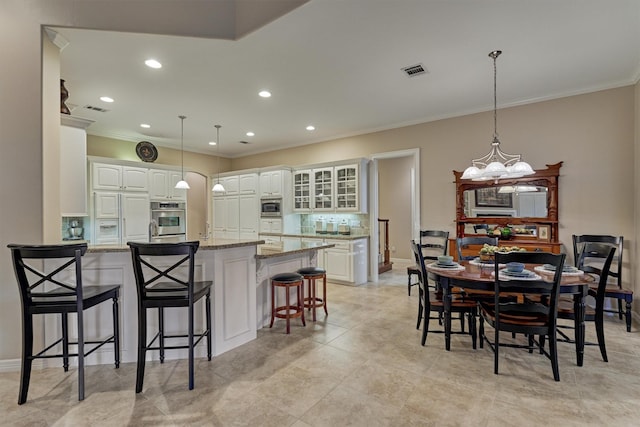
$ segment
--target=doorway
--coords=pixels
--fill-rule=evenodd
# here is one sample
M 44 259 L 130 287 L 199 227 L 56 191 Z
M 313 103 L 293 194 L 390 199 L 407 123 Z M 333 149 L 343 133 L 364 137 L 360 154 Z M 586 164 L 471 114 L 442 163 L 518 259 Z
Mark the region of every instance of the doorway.
M 371 155 L 370 176 L 370 250 L 370 274 L 369 281 L 378 282 L 378 257 L 380 240 L 379 235 L 378 220 L 381 211 L 380 199 L 392 201 L 395 196 L 381 195 L 381 191 L 388 192 L 393 190 L 393 185 L 397 185 L 402 189 L 400 197 L 405 197 L 400 210 L 408 211 L 406 225 L 396 224 L 397 230 L 403 230 L 394 237 L 391 233 L 390 246 L 396 246 L 396 252 L 402 243 L 407 247 L 402 249 L 408 249 L 410 239 L 415 239 L 419 232 L 420 226 L 420 187 L 419 148 L 414 149 L 375 154 Z M 401 183 L 381 182 L 382 168 L 396 166 L 401 164 L 409 168 L 407 176 L 400 179 Z M 400 218 L 402 214 L 394 214 L 385 206 L 382 211 Z M 410 236 L 404 243 L 396 238 L 403 235 Z M 386 163 L 391 160 L 398 160 L 398 162 L 393 161 Z M 397 211 L 397 206 L 392 210 Z

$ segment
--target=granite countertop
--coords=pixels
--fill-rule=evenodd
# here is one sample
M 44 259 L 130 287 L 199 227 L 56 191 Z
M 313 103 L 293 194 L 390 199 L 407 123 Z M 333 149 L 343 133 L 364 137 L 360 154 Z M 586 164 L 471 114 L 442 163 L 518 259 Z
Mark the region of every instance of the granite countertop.
M 264 240 L 221 239 L 212 239 L 200 241 L 199 250 L 216 250 L 240 247 L 249 246 L 257 246 L 265 243 Z M 89 245 L 87 252 L 92 253 L 126 252 L 130 250 L 129 246 L 125 245 Z
M 298 234 L 286 233 L 262 233 L 261 231 L 260 236 L 288 237 L 309 238 L 321 239 L 344 240 L 354 240 L 364 238 L 369 238 L 369 235 L 361 234 L 355 234 L 343 235 L 339 234 L 317 233 L 302 233 Z
M 286 241 L 282 242 L 278 242 L 273 244 L 263 244 L 258 246 L 256 258 L 261 259 L 269 258 L 301 253 L 334 247 L 334 244 L 327 244 L 319 242 L 301 242 Z

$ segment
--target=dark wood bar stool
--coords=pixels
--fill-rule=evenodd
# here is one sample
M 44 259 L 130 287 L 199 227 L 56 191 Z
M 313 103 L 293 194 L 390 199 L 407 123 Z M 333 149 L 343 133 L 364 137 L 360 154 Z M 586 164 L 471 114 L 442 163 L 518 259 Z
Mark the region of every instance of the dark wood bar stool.
M 307 280 L 307 297 L 304 298 L 304 307 L 310 309 L 312 312 L 312 320 L 316 322 L 316 309 L 323 306 L 326 316 L 328 313 L 326 303 L 326 270 L 318 267 L 306 267 L 298 270 L 297 273 L 303 276 L 304 279 Z M 318 297 L 317 292 L 317 287 L 316 280 L 318 279 L 322 279 L 322 298 Z
M 304 299 L 303 276 L 297 273 L 282 273 L 271 276 L 271 317 L 270 328 L 272 327 L 276 317 L 286 319 L 286 334 L 290 334 L 290 318 L 301 318 L 303 326 L 306 326 L 304 315 Z M 275 289 L 279 287 L 285 289 L 285 305 L 281 306 L 276 306 L 275 295 Z M 290 299 L 290 292 L 294 287 L 296 290 L 296 304 L 292 305 Z
M 191 391 L 194 387 L 194 349 L 202 340 L 206 339 L 208 361 L 212 359 L 211 293 L 212 281 L 195 281 L 195 255 L 199 246 L 198 240 L 178 243 L 142 243 L 128 242 L 131 251 L 138 298 L 138 353 L 136 383 L 136 393 L 141 393 L 143 386 L 146 354 L 147 350 L 159 350 L 160 362 L 164 362 L 165 350 L 188 349 L 188 386 Z M 188 323 L 186 334 L 166 334 L 164 327 L 164 308 L 183 307 L 187 309 Z M 147 342 L 147 309 L 158 309 L 158 331 L 151 340 Z M 206 319 L 206 330 L 199 333 L 195 331 L 195 304 L 203 299 Z M 165 341 L 169 339 L 182 340 L 187 339 L 187 345 L 166 345 Z
M 27 399 L 33 360 L 40 358 L 62 358 L 64 371 L 68 371 L 70 357 L 77 357 L 78 369 L 78 400 L 83 400 L 85 393 L 84 368 L 84 358 L 109 342 L 114 346 L 115 367 L 119 368 L 120 358 L 119 323 L 119 285 L 83 286 L 81 258 L 87 251 L 87 243 L 77 244 L 45 245 L 30 245 L 10 244 L 14 269 L 19 287 L 22 305 L 22 331 L 23 341 L 20 384 L 18 404 L 24 404 Z M 83 317 L 86 310 L 109 300 L 112 300 L 113 332 L 111 336 L 97 340 L 86 340 Z M 33 328 L 33 318 L 34 314 L 61 314 L 61 338 L 52 343 L 46 343 L 44 349 L 34 355 L 33 350 L 34 333 Z M 75 342 L 70 341 L 68 319 L 69 313 L 75 313 L 77 321 L 77 338 Z M 56 262 L 55 267 L 43 269 L 41 264 L 45 260 Z M 62 353 L 51 354 L 51 350 L 58 344 L 62 345 Z M 77 352 L 69 353 L 69 346 L 76 346 Z

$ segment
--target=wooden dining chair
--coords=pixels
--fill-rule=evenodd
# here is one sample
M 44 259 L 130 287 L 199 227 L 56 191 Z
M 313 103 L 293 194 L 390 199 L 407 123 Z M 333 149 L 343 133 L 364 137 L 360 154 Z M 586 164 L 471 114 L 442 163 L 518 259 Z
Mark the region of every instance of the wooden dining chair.
M 87 250 L 87 243 L 42 245 L 32 245 L 10 244 L 13 264 L 21 298 L 23 347 L 22 352 L 20 384 L 18 404 L 26 403 L 30 380 L 33 360 L 45 358 L 62 358 L 64 372 L 69 371 L 69 357 L 77 357 L 78 379 L 78 400 L 83 400 L 85 396 L 85 357 L 89 355 L 105 344 L 113 344 L 115 367 L 119 368 L 120 360 L 119 317 L 119 285 L 83 285 L 81 260 Z M 112 301 L 113 332 L 110 336 L 99 339 L 87 339 L 84 332 L 95 333 L 84 329 L 84 314 L 87 309 Z M 34 318 L 35 314 L 59 314 L 61 322 L 61 337 L 54 342 L 48 342 L 41 351 L 34 355 Z M 73 342 L 69 334 L 69 326 L 68 315 L 75 313 L 77 338 Z M 61 353 L 54 353 L 56 345 L 61 345 Z M 76 348 L 77 352 L 70 352 L 70 346 Z
M 611 265 L 616 251 L 616 248 L 607 244 L 599 243 L 588 243 L 584 245 L 581 257 L 587 254 L 605 260 L 602 267 L 588 266 L 583 265 L 581 269 L 586 273 L 594 275 L 598 277 L 598 284 L 596 288 L 589 288 L 589 295 L 595 298 L 595 308 L 588 306 L 585 309 L 585 321 L 594 322 L 596 331 L 597 343 L 585 342 L 585 345 L 598 345 L 604 362 L 608 362 L 605 342 L 604 329 L 604 305 L 606 289 Z M 565 319 L 575 320 L 575 313 L 572 299 L 565 297 L 561 297 L 558 306 L 558 318 Z M 562 332 L 562 329 L 568 328 L 573 329 L 573 326 L 563 325 L 558 325 L 558 333 L 560 336 L 558 340 L 564 342 L 575 343 L 575 341 Z
M 613 279 L 613 283 L 608 283 L 605 290 L 605 297 L 617 300 L 617 310 L 604 308 L 604 312 L 617 313 L 621 321 L 625 316 L 627 332 L 631 332 L 633 291 L 624 287 L 622 280 L 623 246 L 624 240 L 623 236 L 597 235 L 572 235 L 573 243 L 574 261 L 577 268 L 581 269 L 585 262 L 597 261 L 598 256 L 588 256 L 582 252 L 586 243 L 600 243 L 609 245 L 616 248 L 616 255 L 610 271 L 609 276 Z M 600 259 L 600 264 L 604 259 Z M 623 301 L 625 306 L 623 311 Z
M 510 253 L 495 253 L 494 280 L 494 302 L 480 302 L 480 347 L 486 341 L 494 353 L 494 373 L 498 375 L 499 359 L 499 347 L 527 348 L 531 354 L 535 348 L 550 359 L 555 382 L 560 380 L 559 374 L 557 348 L 557 310 L 560 281 L 566 255 L 541 252 L 510 252 Z M 499 266 L 511 262 L 517 262 L 526 264 L 549 264 L 556 268 L 551 282 L 545 281 L 539 276 L 535 276 L 532 280 L 525 278 L 504 277 Z M 528 343 L 524 344 L 516 342 L 500 342 L 500 335 L 502 331 L 514 334 L 525 334 L 528 338 Z M 532 295 L 533 299 L 523 298 L 519 301 L 506 301 L 500 298 L 502 293 L 518 293 Z M 485 333 L 484 322 L 494 328 L 494 338 L 492 342 Z M 549 351 L 545 351 L 543 338 L 536 341 L 535 336 L 547 337 L 549 344 Z
M 458 261 L 472 260 L 479 256 L 479 250 L 485 243 L 494 246 L 498 246 L 498 238 L 490 236 L 466 236 L 456 238 L 456 249 Z M 467 251 L 473 247 L 473 253 L 471 254 Z
M 420 245 L 426 260 L 437 260 L 438 256 L 447 254 L 449 231 L 433 230 L 421 230 L 419 234 L 420 241 Z M 419 283 L 419 279 L 413 283 L 412 279 L 413 276 L 419 276 L 420 272 L 420 267 L 416 264 L 407 267 L 408 283 L 408 295 L 411 296 L 411 288 Z
M 421 343 L 424 347 L 426 343 L 430 320 L 441 320 L 444 310 L 444 302 L 442 296 L 442 291 L 434 287 L 430 287 L 427 280 L 428 274 L 426 270 L 425 257 L 422 252 L 420 245 L 412 240 L 411 244 L 416 263 L 420 269 L 419 280 L 419 289 L 420 301 L 418 327 L 419 328 L 421 317 L 424 322 Z M 476 349 L 476 336 L 477 332 L 476 327 L 477 303 L 473 300 L 467 299 L 461 294 L 453 294 L 451 304 L 451 312 L 460 314 L 463 323 L 464 321 L 464 316 L 468 314 L 469 332 L 465 332 L 463 327 L 459 330 L 451 333 L 467 334 L 471 335 L 473 348 Z M 430 332 L 443 333 L 445 330 L 433 330 Z M 430 316 L 432 312 L 438 313 L 437 317 Z
M 144 243 L 128 242 L 131 251 L 138 298 L 138 350 L 136 385 L 136 393 L 140 393 L 143 387 L 146 353 L 150 350 L 159 350 L 160 363 L 164 362 L 165 350 L 188 349 L 188 386 L 191 391 L 194 387 L 194 350 L 202 339 L 206 338 L 208 361 L 212 359 L 211 294 L 212 281 L 195 281 L 195 254 L 199 246 L 198 241 L 176 243 Z M 164 308 L 183 307 L 187 309 L 187 332 L 180 334 L 168 334 L 165 329 Z M 147 341 L 147 309 L 158 309 L 158 331 L 151 340 Z M 195 332 L 195 315 L 196 303 L 204 298 L 206 322 L 205 331 Z M 184 341 L 186 337 L 187 344 L 165 345 L 166 339 L 177 339 Z

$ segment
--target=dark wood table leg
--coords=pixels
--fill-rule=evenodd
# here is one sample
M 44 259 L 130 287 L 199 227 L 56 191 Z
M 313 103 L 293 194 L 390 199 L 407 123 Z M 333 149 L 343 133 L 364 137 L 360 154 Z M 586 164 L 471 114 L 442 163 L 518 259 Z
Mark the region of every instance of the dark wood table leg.
M 443 295 L 443 315 L 444 319 L 445 341 L 445 347 L 447 351 L 450 351 L 451 329 L 451 303 L 452 297 L 450 291 L 450 284 L 448 279 L 444 278 L 441 283 Z

